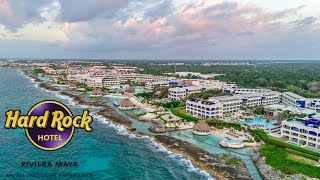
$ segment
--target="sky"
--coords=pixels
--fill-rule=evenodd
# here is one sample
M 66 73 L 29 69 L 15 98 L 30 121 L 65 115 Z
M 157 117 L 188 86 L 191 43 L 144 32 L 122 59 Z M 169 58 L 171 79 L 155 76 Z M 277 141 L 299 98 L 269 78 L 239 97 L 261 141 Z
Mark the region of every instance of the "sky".
M 259 60 L 270 59 L 286 60 L 290 59 L 297 60 L 320 60 L 320 0 L 314 0 L 209 0 L 89 0 L 0 0 L 0 58 L 27 58 L 110 59 L 190 59 L 199 60 L 206 59 Z

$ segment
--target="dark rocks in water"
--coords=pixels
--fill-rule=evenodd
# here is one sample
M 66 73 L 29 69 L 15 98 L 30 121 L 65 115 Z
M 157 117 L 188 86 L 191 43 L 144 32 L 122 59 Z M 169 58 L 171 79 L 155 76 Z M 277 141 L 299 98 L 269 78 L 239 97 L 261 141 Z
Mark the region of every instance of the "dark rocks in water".
M 120 124 L 127 125 L 129 125 L 133 123 L 129 120 L 123 117 L 116 112 L 116 111 L 109 107 L 110 108 L 105 108 L 105 109 L 98 112 L 97 114 L 103 116 L 103 117 Z
M 136 131 L 136 128 L 131 128 L 128 130 L 132 131 Z
M 163 128 L 162 130 L 162 128 L 154 127 L 150 127 L 147 129 L 151 132 L 156 133 L 164 133 L 167 131 Z
M 212 154 L 189 143 L 169 136 L 161 135 L 156 135 L 155 137 L 158 142 L 162 143 L 170 150 L 179 154 L 181 154 L 192 160 L 195 165 L 208 172 L 216 179 L 244 180 L 250 180 L 253 178 L 249 174 L 244 163 L 237 157 L 233 155 L 226 154 L 222 154 L 218 155 Z
M 172 129 L 168 129 L 161 127 L 150 127 L 147 129 L 151 132 L 156 133 L 162 133 L 175 131 Z
M 39 87 L 46 89 L 50 91 L 59 91 L 59 89 L 54 87 L 46 82 L 43 82 L 39 84 Z

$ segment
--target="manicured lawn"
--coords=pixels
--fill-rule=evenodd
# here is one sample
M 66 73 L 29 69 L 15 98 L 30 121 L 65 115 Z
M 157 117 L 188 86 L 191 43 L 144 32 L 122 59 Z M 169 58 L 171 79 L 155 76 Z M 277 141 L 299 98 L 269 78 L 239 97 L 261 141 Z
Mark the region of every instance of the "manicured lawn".
M 285 140 L 281 138 L 273 137 L 269 136 L 269 138 L 275 140 L 283 142 L 285 142 Z
M 285 148 L 300 152 L 305 154 L 315 156 L 319 158 L 320 160 L 320 153 L 307 149 L 290 144 L 284 142 L 269 138 L 267 134 L 264 131 L 260 130 L 252 130 L 252 132 L 259 136 L 262 140 L 269 144 L 274 145 L 281 148 Z
M 198 121 L 199 119 L 199 118 L 191 116 L 191 115 L 186 114 L 186 110 L 185 107 L 183 107 L 179 108 L 171 109 L 171 112 L 175 115 L 182 118 L 187 120 L 188 121 Z
M 320 167 L 314 166 L 316 162 L 320 159 L 320 153 L 283 142 L 283 141 L 276 138 L 270 138 L 264 131 L 258 130 L 252 130 L 252 132 L 259 136 L 263 141 L 265 141 L 268 145 L 260 147 L 261 154 L 265 156 L 267 164 L 287 174 L 297 174 L 301 173 L 310 177 L 320 178 Z
M 285 173 L 286 174 L 299 174 L 301 173 L 310 177 L 316 178 L 320 178 L 320 167 L 317 167 L 310 164 L 312 164 L 312 160 L 294 155 L 289 153 L 284 149 L 283 148 L 279 148 L 273 145 L 268 145 L 266 146 L 262 146 L 260 149 L 261 154 L 265 156 L 266 158 L 266 163 L 274 168 L 279 170 Z
M 293 160 L 297 162 L 300 162 L 306 164 L 312 165 L 312 166 L 316 164 L 317 161 L 313 160 L 307 158 L 292 154 L 288 153 L 288 158 L 289 160 Z

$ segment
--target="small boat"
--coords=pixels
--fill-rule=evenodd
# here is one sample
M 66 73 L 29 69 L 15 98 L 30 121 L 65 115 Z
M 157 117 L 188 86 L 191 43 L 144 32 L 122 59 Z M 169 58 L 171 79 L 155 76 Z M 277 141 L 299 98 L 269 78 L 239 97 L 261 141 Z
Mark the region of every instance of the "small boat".
M 119 103 L 115 101 L 113 101 L 113 103 L 115 106 L 119 106 Z

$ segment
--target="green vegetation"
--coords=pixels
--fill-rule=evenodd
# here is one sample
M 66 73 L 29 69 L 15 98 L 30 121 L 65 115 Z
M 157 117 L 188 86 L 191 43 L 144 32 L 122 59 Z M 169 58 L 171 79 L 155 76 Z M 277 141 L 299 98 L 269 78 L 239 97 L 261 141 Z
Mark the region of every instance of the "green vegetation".
M 269 144 L 277 146 L 277 147 L 289 149 L 300 152 L 306 154 L 314 156 L 319 158 L 320 160 L 320 153 L 300 147 L 290 144 L 284 142 L 269 138 L 267 134 L 263 131 L 259 130 L 252 130 L 252 132 L 253 132 L 257 135 L 264 141 Z
M 297 155 L 303 157 L 316 161 L 320 160 L 318 159 L 320 158 L 313 155 L 306 154 L 301 152 L 290 149 L 286 149 L 288 148 L 284 149 L 291 154 Z
M 148 98 L 152 98 L 154 93 L 152 92 L 144 92 L 142 93 L 138 93 L 134 95 L 137 97 L 141 97 Z
M 34 69 L 32 72 L 33 75 L 43 74 L 46 72 L 42 69 Z
M 205 91 L 200 93 L 191 94 L 188 98 L 198 98 L 209 99 L 209 97 L 222 96 L 228 96 L 226 95 L 230 96 L 231 94 L 223 92 L 219 90 L 207 90 L 209 91 Z
M 83 88 L 87 91 L 91 91 L 94 89 L 92 88 L 87 85 L 83 83 L 78 83 L 77 81 L 76 85 L 77 87 L 82 88 Z
M 168 108 L 177 108 L 181 102 L 179 101 L 171 101 L 173 102 L 168 102 L 164 104 L 163 103 L 163 107 Z
M 169 93 L 169 87 L 167 87 L 159 90 L 160 92 L 157 96 L 157 98 L 162 99 L 163 98 L 167 98 Z
M 243 142 L 248 143 L 252 143 L 256 141 L 251 140 L 243 140 Z
M 261 154 L 265 156 L 266 158 L 266 163 L 274 168 L 279 170 L 285 173 L 286 174 L 297 174 L 301 173 L 310 177 L 319 178 L 320 178 L 320 167 L 313 166 L 305 163 L 302 163 L 297 160 L 296 160 L 289 158 L 290 153 L 284 149 L 280 148 L 275 147 L 277 146 L 272 145 L 268 145 L 266 146 L 262 146 L 260 149 Z
M 234 123 L 230 123 L 222 121 L 213 120 L 209 120 L 208 123 L 208 125 L 213 126 L 219 129 L 221 127 L 233 127 L 235 129 L 240 131 L 241 129 L 241 125 L 239 124 Z
M 258 135 L 257 135 L 251 131 L 249 131 L 250 134 L 253 138 L 254 136 L 254 141 L 259 142 L 261 141 Z
M 253 111 L 255 114 L 262 115 L 265 113 L 264 108 L 263 106 L 258 106 L 254 108 Z
M 296 62 L 292 61 L 287 63 L 279 63 L 261 64 L 255 63 L 251 66 L 245 65 L 238 66 L 234 65 L 227 66 L 219 65 L 211 66 L 211 67 L 199 65 L 199 62 L 191 62 L 180 66 L 176 66 L 176 71 L 200 72 L 205 74 L 216 73 L 227 74 L 222 76 L 222 80 L 229 82 L 237 83 L 240 87 L 253 88 L 263 87 L 283 92 L 284 91 L 288 91 L 293 92 L 308 98 L 313 98 L 320 97 L 320 69 L 319 62 L 314 61 L 302 62 Z M 140 63 L 132 62 L 136 65 L 144 69 L 141 73 L 160 75 L 163 73 L 170 73 L 174 72 L 174 66 L 158 65 L 149 66 L 144 63 Z M 163 61 L 158 63 L 164 64 Z
M 231 158 L 226 161 L 226 165 L 235 165 L 239 163 L 240 159 L 238 158 Z
M 185 107 L 183 107 L 179 108 L 171 109 L 172 114 L 174 114 L 174 115 L 182 118 L 187 120 L 188 121 L 198 121 L 199 119 L 199 118 L 191 116 L 186 114 Z

